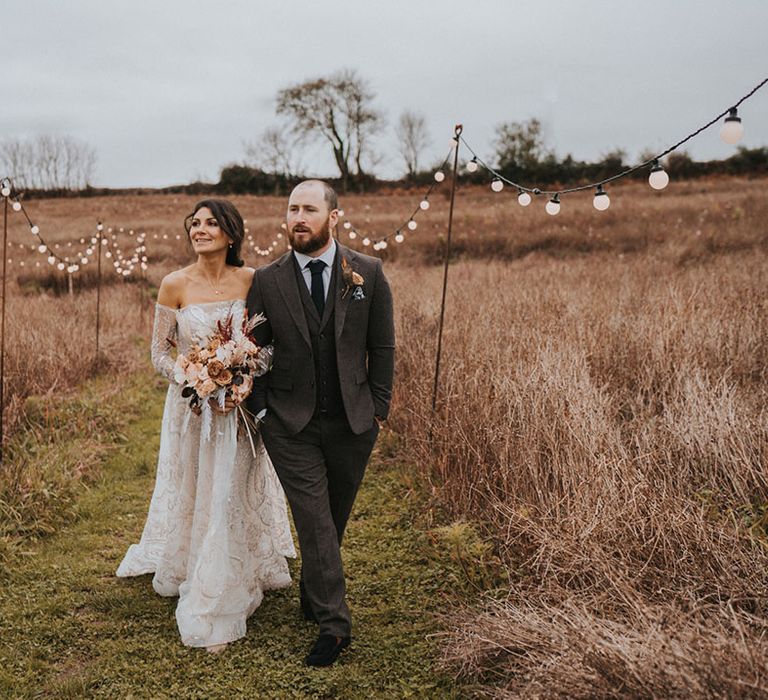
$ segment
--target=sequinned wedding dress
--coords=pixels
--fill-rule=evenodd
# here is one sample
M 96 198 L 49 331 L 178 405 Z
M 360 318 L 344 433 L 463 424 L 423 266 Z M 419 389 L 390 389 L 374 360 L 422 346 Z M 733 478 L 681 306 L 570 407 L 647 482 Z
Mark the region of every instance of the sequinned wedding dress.
M 178 310 L 156 304 L 152 346 L 152 365 L 170 381 L 162 422 L 156 482 L 140 543 L 131 545 L 117 571 L 118 578 L 154 573 L 153 589 L 162 596 L 180 596 L 175 615 L 183 644 L 197 648 L 230 642 L 246 635 L 246 620 L 261 603 L 264 591 L 288 586 L 291 582 L 286 557 L 295 557 L 283 490 L 258 434 L 254 434 L 255 458 L 247 436 L 238 436 L 236 412 L 224 416 L 214 415 L 209 437 L 201 434 L 201 417 L 193 414 L 172 375 L 175 361 L 170 352 L 175 338 L 179 352 L 185 353 L 194 342 L 202 343 L 215 329 L 217 322 L 233 312 L 235 320 L 241 318 L 246 306 L 242 300 L 193 304 Z

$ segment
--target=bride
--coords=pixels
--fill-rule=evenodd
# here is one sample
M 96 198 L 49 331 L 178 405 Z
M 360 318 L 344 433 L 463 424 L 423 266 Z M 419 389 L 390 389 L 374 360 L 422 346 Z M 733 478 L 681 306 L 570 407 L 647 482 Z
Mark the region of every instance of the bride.
M 243 220 L 236 208 L 225 200 L 210 199 L 200 202 L 184 223 L 198 261 L 163 278 L 156 305 L 151 357 L 155 369 L 170 380 L 162 422 L 156 482 L 141 540 L 131 545 L 117 571 L 118 578 L 154 573 L 153 588 L 160 596 L 179 596 L 175 617 L 183 644 L 217 653 L 246 633 L 246 620 L 261 603 L 264 591 L 289 586 L 290 578 L 286 557 L 295 557 L 283 490 L 257 434 L 252 446 L 247 435 L 238 435 L 238 412 L 229 398 L 223 408 L 213 405 L 211 430 L 201 430 L 201 416 L 192 410 L 174 379 L 173 347 L 183 354 L 192 344 L 203 342 L 230 313 L 237 323 L 245 311 L 245 298 L 255 270 L 243 266 L 240 251 L 244 236 Z

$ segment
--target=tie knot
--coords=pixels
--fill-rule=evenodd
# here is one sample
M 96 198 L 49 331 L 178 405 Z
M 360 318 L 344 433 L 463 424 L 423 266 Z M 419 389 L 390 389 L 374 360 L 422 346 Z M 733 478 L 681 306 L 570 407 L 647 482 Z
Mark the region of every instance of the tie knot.
M 312 261 L 307 264 L 307 267 L 309 267 L 310 271 L 313 276 L 319 274 L 321 274 L 326 266 L 325 262 L 321 260 L 315 260 L 317 261 Z

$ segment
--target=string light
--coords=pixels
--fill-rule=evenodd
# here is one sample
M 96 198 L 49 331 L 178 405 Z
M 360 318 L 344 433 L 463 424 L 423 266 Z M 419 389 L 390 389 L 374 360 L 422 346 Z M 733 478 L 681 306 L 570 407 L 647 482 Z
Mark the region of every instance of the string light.
M 660 190 L 665 188 L 669 182 L 669 177 L 667 173 L 661 165 L 658 160 L 654 160 L 648 180 L 650 185 L 653 189 Z
M 504 182 L 497 176 L 492 180 L 491 185 L 492 190 L 497 193 L 502 191 L 504 187 Z
M 596 210 L 600 211 L 604 211 L 608 209 L 610 205 L 610 199 L 604 189 L 602 185 L 598 185 L 595 196 L 593 200 L 593 205 Z
M 655 189 L 662 189 L 668 182 L 668 176 L 660 167 L 658 171 L 654 168 L 663 157 L 674 151 L 705 130 L 726 117 L 721 129 L 721 138 L 728 143 L 735 144 L 740 140 L 743 134 L 743 126 L 737 112 L 738 107 L 768 82 L 766 77 L 731 107 L 682 139 L 664 151 L 639 164 L 617 173 L 598 182 L 594 182 L 557 191 L 548 191 L 535 188 L 525 187 L 504 177 L 488 164 L 482 161 L 463 136 L 458 137 L 468 149 L 476 162 L 492 175 L 494 179 L 491 186 L 494 191 L 500 191 L 505 183 L 517 188 L 537 194 L 555 195 L 547 204 L 546 210 L 551 213 L 556 213 L 554 204 L 559 204 L 559 197 L 564 194 L 568 194 L 595 188 L 621 178 L 625 177 L 638 170 L 651 166 L 651 174 L 654 180 L 649 179 Z M 501 186 L 496 185 L 496 180 L 500 181 Z
M 526 207 L 531 203 L 532 199 L 529 193 L 519 188 L 518 202 L 520 205 Z
M 439 170 L 434 173 L 434 177 L 435 181 L 439 183 L 444 181 L 445 179 L 445 174 L 440 170 Z
M 733 145 L 739 142 L 743 135 L 744 130 L 741 122 L 741 118 L 737 116 L 737 108 L 734 107 L 729 110 L 729 114 L 725 119 L 720 131 L 720 137 L 726 144 Z
M 477 158 L 473 157 L 466 165 L 466 169 L 469 173 L 473 173 L 477 172 L 478 168 L 479 168 Z
M 425 211 L 429 209 L 430 205 L 429 201 L 425 198 L 420 202 L 419 206 L 422 211 Z
M 407 226 L 409 230 L 414 231 L 416 230 L 418 225 L 416 221 L 412 219 L 408 221 Z
M 553 215 L 557 215 L 560 211 L 560 203 L 559 194 L 555 193 L 551 199 L 547 203 L 545 209 L 548 214 Z

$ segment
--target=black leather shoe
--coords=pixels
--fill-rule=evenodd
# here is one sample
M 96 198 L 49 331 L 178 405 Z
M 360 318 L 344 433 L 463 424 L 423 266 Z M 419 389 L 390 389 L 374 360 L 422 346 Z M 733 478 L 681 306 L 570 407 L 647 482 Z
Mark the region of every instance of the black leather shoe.
M 349 646 L 351 642 L 351 637 L 342 637 L 337 643 L 337 637 L 333 635 L 321 634 L 318 638 L 304 662 L 309 666 L 322 667 L 330 666 L 338 657 L 342 650 Z
M 309 602 L 305 597 L 301 596 L 300 601 L 302 615 L 304 620 L 313 622 L 317 624 L 318 621 L 313 611 Z

